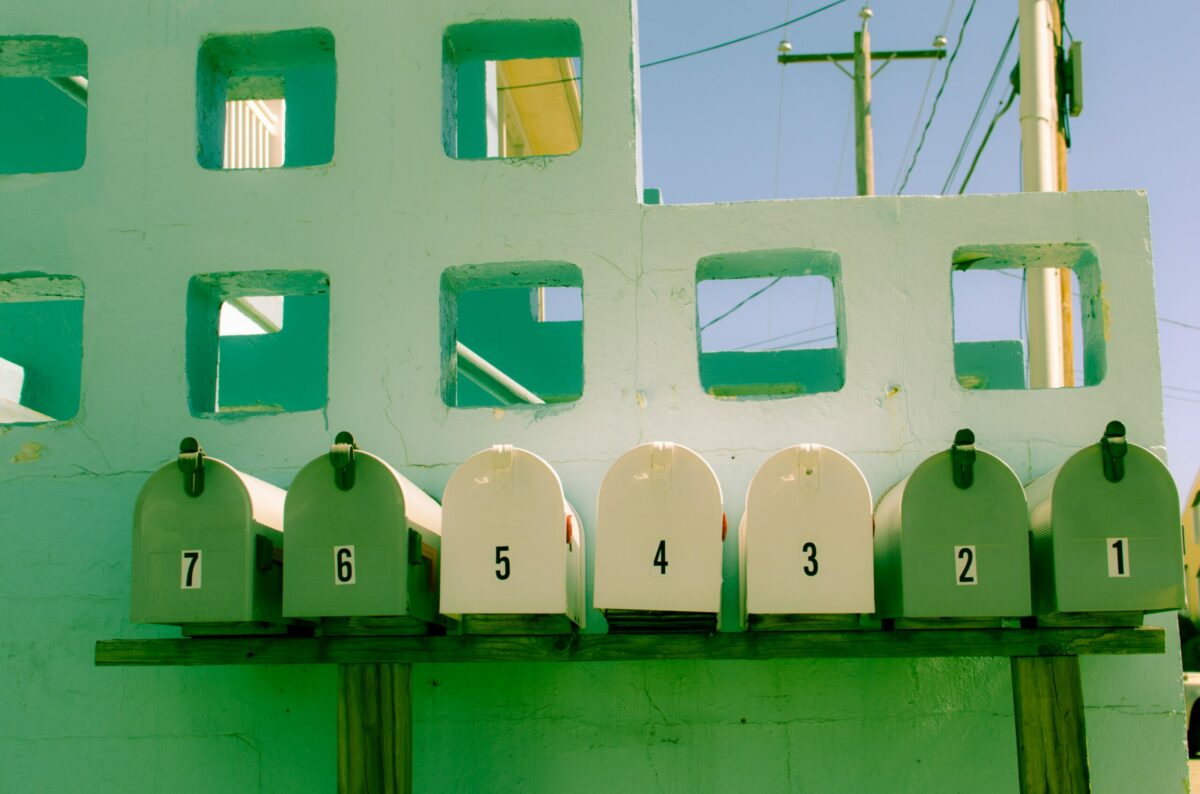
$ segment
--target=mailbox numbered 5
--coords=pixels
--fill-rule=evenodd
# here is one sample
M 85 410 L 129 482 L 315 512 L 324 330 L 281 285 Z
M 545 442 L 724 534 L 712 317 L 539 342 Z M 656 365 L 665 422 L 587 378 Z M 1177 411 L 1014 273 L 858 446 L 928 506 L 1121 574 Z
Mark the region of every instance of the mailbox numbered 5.
M 954 546 L 956 581 L 957 585 L 978 585 L 976 566 L 976 547 L 972 545 Z
M 355 555 L 355 549 L 354 545 L 333 546 L 334 580 L 336 585 L 342 585 L 355 584 L 356 580 Z
M 183 550 L 181 554 L 181 589 L 200 589 L 202 582 L 202 550 Z

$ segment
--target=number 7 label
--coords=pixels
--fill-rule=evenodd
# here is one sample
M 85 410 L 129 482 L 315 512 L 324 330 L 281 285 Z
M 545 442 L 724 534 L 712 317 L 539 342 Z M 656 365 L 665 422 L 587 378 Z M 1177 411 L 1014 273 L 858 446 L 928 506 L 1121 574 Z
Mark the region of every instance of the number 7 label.
M 202 581 L 202 563 L 201 558 L 202 554 L 200 550 L 183 550 L 181 556 L 181 589 L 200 589 Z

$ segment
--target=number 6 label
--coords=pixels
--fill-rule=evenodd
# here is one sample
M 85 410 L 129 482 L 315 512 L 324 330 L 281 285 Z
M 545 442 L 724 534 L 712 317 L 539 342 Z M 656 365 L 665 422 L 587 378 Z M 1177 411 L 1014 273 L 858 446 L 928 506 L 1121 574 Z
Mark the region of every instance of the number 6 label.
M 335 585 L 354 584 L 356 575 L 354 558 L 355 548 L 352 544 L 347 546 L 335 546 L 333 550 L 334 556 L 334 567 Z

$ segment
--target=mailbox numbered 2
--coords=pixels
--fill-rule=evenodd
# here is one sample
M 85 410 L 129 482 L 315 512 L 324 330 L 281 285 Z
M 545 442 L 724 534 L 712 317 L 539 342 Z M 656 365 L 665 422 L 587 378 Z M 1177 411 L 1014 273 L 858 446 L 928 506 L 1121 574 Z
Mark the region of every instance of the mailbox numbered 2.
M 200 589 L 202 582 L 202 550 L 183 550 L 181 554 L 181 589 Z
M 355 558 L 355 546 L 351 545 L 333 546 L 334 579 L 335 585 L 342 585 L 355 584 L 356 579 Z

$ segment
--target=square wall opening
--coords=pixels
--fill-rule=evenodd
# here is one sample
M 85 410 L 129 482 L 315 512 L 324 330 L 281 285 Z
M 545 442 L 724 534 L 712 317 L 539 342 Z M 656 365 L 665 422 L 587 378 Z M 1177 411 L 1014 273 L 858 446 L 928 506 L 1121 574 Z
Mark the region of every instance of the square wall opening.
M 333 161 L 336 94 L 336 65 L 334 40 L 330 31 L 320 28 L 263 33 L 210 36 L 204 40 L 199 51 L 197 71 L 197 159 L 207 169 L 250 169 L 314 166 Z
M 1090 246 L 1082 243 L 964 246 L 953 253 L 952 290 L 955 375 L 961 387 L 972 390 L 1012 390 L 1088 386 L 1101 383 L 1106 373 L 1104 306 L 1100 294 L 1100 275 L 1097 257 Z M 1050 313 L 1059 331 L 1042 336 L 1054 371 L 1052 380 L 1030 375 L 1030 334 L 1029 280 L 1047 273 L 1056 293 L 1050 298 Z M 1060 332 L 1061 342 L 1054 342 Z
M 512 158 L 564 155 L 577 151 L 582 143 L 582 72 L 581 39 L 578 26 L 571 20 L 492 20 L 449 26 L 443 36 L 443 143 L 448 156 L 459 159 Z
M 67 420 L 76 416 L 80 406 L 83 314 L 83 286 L 80 279 L 70 276 L 35 273 L 0 274 L 0 424 L 28 424 Z
M 329 277 L 319 271 L 253 271 L 195 275 L 189 282 L 187 301 L 186 365 L 190 413 L 197 416 L 281 413 L 323 409 L 327 403 L 329 344 Z
M 787 397 L 840 390 L 844 385 L 845 338 L 840 258 L 832 252 L 799 249 L 713 255 L 699 261 L 696 275 L 699 372 L 702 388 L 712 396 L 728 398 L 756 398 Z
M 519 262 L 460 266 L 444 270 L 441 281 L 442 392 L 445 404 L 452 407 L 498 407 L 570 402 L 580 398 L 583 388 L 583 337 L 582 274 L 576 265 L 558 262 Z
M 0 174 L 60 172 L 79 169 L 83 165 L 86 154 L 88 92 L 88 55 L 86 46 L 81 39 L 44 36 L 0 36 Z

